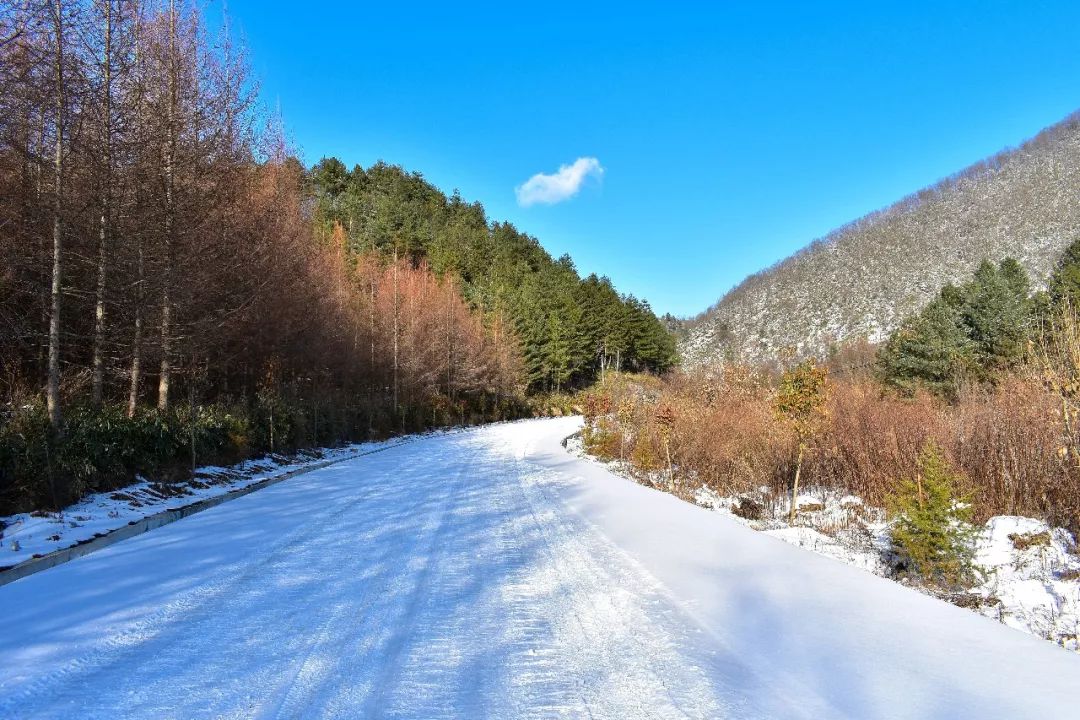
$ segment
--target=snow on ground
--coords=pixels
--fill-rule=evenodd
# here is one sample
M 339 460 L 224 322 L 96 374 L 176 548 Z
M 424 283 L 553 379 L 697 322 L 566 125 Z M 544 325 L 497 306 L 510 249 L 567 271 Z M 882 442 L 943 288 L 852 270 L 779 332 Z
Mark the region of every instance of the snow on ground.
M 976 563 L 985 573 L 984 582 L 974 591 L 985 599 L 981 612 L 1007 625 L 1056 642 L 1072 650 L 1080 650 L 1080 560 L 1074 540 L 1068 532 L 1060 528 L 1052 529 L 1043 522 L 1030 518 L 1010 516 L 998 516 L 989 520 L 977 543 Z
M 971 589 L 970 607 L 1003 624 L 1053 642 L 1069 650 L 1080 651 L 1080 555 L 1074 538 L 1063 528 L 1052 529 L 1042 521 L 1025 517 L 997 516 L 989 519 L 975 537 L 975 561 L 982 579 L 979 585 Z M 858 497 L 821 489 L 798 496 L 799 511 L 795 528 L 786 523 L 788 503 L 769 503 L 766 487 L 755 497 L 762 510 L 761 518 L 748 518 L 736 512 L 743 497 L 722 495 L 707 487 L 700 487 L 693 497 L 696 504 L 721 512 L 743 524 L 791 544 L 888 578 L 892 572 L 887 560 L 890 546 L 889 527 L 880 508 L 867 507 Z
M 581 426 L 578 417 L 507 424 L 429 438 L 302 475 L 0 588 L 0 717 L 25 718 L 594 718 L 1072 718 L 1080 661 L 1061 649 L 865 572 L 800 550 L 665 493 L 626 481 L 593 463 L 566 454 L 559 441 Z
M 353 444 L 338 448 L 308 451 L 289 456 L 273 455 L 225 467 L 211 465 L 199 467 L 193 478 L 175 483 L 160 483 L 143 480 L 118 490 L 91 494 L 60 512 L 39 512 L 0 516 L 0 569 L 58 550 L 74 546 L 163 511 L 177 509 L 247 487 L 267 479 L 323 462 L 339 460 L 399 443 L 400 438 L 385 441 Z
M 1005 625 L 1055 643 L 1069 650 L 1080 652 L 1080 547 L 1069 532 L 1061 528 L 1051 528 L 1042 521 L 1026 517 L 999 516 L 991 518 L 975 535 L 975 564 L 979 567 L 980 584 L 970 589 L 968 607 Z M 892 569 L 889 563 L 890 529 L 883 509 L 866 505 L 860 497 L 824 488 L 813 488 L 797 496 L 798 512 L 795 528 L 786 522 L 790 501 L 773 499 L 768 486 L 748 495 L 725 496 L 703 485 L 692 495 L 695 504 L 720 512 L 740 523 L 795 546 L 849 564 L 882 577 L 891 577 Z M 616 461 L 601 461 L 586 454 L 579 434 L 567 439 L 566 448 L 570 453 L 603 466 L 624 477 L 633 478 L 638 474 L 630 465 Z M 741 511 L 740 505 L 750 502 L 757 506 L 749 511 Z
M 889 545 L 888 527 L 882 510 L 865 506 L 860 498 L 851 495 L 822 490 L 798 496 L 799 512 L 795 528 L 787 523 L 788 503 L 770 502 L 767 497 L 767 488 L 763 488 L 757 500 L 761 509 L 761 517 L 749 518 L 734 512 L 745 498 L 736 496 L 725 497 L 706 487 L 701 487 L 694 495 L 694 501 L 703 507 L 721 511 L 747 526 L 796 546 L 846 563 L 881 576 L 887 576 L 889 568 L 884 559 L 884 554 Z

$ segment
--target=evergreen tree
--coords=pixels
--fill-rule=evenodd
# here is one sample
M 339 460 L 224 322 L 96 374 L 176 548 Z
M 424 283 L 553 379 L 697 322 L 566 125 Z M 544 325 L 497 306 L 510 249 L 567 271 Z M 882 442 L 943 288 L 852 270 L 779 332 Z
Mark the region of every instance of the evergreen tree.
M 1060 306 L 1066 303 L 1075 308 L 1080 307 L 1080 237 L 1068 246 L 1049 279 L 1048 288 L 1050 299 L 1054 305 Z
M 974 579 L 973 551 L 970 506 L 955 494 L 958 479 L 935 445 L 929 443 L 921 450 L 916 477 L 902 480 L 897 490 L 888 500 L 889 512 L 896 519 L 891 534 L 893 550 L 902 572 L 916 576 L 927 582 L 950 589 L 968 587 Z
M 962 327 L 960 310 L 943 295 L 926 306 L 922 312 L 910 318 L 891 336 L 878 354 L 886 383 L 906 393 L 913 392 L 917 386 L 924 386 L 936 393 L 949 397 L 954 397 L 962 379 L 971 369 L 973 362 L 972 343 Z
M 980 265 L 971 281 L 959 287 L 946 285 L 938 297 L 916 315 L 909 318 L 892 335 L 879 351 L 878 360 L 885 383 L 909 394 L 919 385 L 945 397 L 954 397 L 963 379 L 992 379 L 996 372 L 1014 366 L 1023 359 L 1035 325 L 1037 301 L 1030 296 L 1030 283 L 1020 264 L 1009 257 L 996 266 L 986 261 Z
M 1002 260 L 997 268 L 985 260 L 976 271 L 973 280 L 964 287 L 965 301 L 962 310 L 963 323 L 973 344 L 978 366 L 985 371 L 1003 369 L 1014 365 L 1022 359 L 1031 332 L 1032 312 L 1029 283 L 1025 272 L 1013 258 Z
M 620 296 L 607 278 L 580 278 L 569 255 L 553 260 L 536 239 L 505 223 L 490 223 L 480 203 L 466 203 L 457 192 L 447 197 L 418 174 L 380 162 L 366 169 L 358 166 L 349 172 L 337 159 L 325 158 L 312 168 L 308 180 L 315 203 L 314 218 L 327 237 L 339 225 L 346 236 L 345 246 L 354 259 L 372 253 L 384 259 L 407 258 L 414 266 L 425 263 L 439 275 L 456 277 L 463 297 L 486 317 L 505 317 L 516 331 L 531 389 L 543 389 L 590 383 L 611 368 L 661 372 L 676 364 L 675 338 L 644 301 Z

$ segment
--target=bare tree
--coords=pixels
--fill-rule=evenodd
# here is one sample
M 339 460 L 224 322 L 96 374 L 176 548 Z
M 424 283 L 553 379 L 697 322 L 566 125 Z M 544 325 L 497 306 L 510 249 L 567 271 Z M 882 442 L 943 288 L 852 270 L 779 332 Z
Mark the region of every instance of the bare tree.
M 172 319 L 173 309 L 171 296 L 173 267 L 175 168 L 177 144 L 178 87 L 178 51 L 175 0 L 170 0 L 168 12 L 167 89 L 166 112 L 166 136 L 163 164 L 165 188 L 165 199 L 163 233 L 164 255 L 161 283 L 162 289 L 161 312 L 161 357 L 157 406 L 160 411 L 168 410 L 172 369 L 171 360 L 173 337 Z
M 143 345 L 143 310 L 145 302 L 145 257 L 144 242 L 141 232 L 135 237 L 136 249 L 136 276 L 133 285 L 135 298 L 134 307 L 133 330 L 127 410 L 127 415 L 130 419 L 137 411 L 142 375 Z M 134 27 L 133 32 L 134 74 L 137 79 L 141 77 L 144 58 L 142 47 L 142 36 L 143 20 L 137 8 L 133 14 Z M 141 132 L 144 121 L 145 108 L 142 87 L 137 87 L 135 93 L 134 124 L 137 132 Z
M 66 114 L 66 92 L 64 67 L 66 35 L 65 12 L 62 0 L 52 0 L 52 18 L 54 38 L 53 58 L 54 98 L 54 122 L 55 128 L 53 169 L 52 240 L 53 253 L 50 295 L 51 299 L 48 344 L 48 364 L 46 393 L 48 414 L 51 424 L 58 429 L 61 424 L 60 386 L 61 317 L 62 299 L 62 263 L 64 220 L 64 133 Z
M 108 271 L 108 244 L 110 240 L 113 185 L 114 101 L 114 29 L 117 19 L 114 9 L 114 0 L 100 0 L 102 36 L 99 67 L 101 77 L 100 98 L 101 127 L 100 132 L 101 160 L 102 167 L 99 182 L 99 217 L 97 270 L 94 317 L 94 338 L 92 364 L 92 402 L 98 406 L 103 402 L 106 293 Z M 117 8 L 122 12 L 122 4 Z

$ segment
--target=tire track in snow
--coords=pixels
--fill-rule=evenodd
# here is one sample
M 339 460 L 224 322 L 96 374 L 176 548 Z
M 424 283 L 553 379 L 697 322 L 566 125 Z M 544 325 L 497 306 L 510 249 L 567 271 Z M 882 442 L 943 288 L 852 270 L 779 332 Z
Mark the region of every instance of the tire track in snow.
M 409 470 L 399 474 L 384 473 L 377 481 L 378 491 L 364 501 L 364 511 L 349 515 L 343 524 L 332 524 L 310 539 L 295 556 L 298 569 L 328 581 L 317 585 L 319 595 L 313 598 L 299 597 L 277 605 L 291 610 L 310 608 L 323 612 L 315 622 L 303 612 L 290 614 L 271 624 L 274 632 L 261 634 L 267 644 L 272 645 L 278 636 L 295 641 L 279 652 L 285 665 L 262 680 L 261 689 L 249 708 L 233 708 L 243 717 L 310 717 L 315 699 L 329 681 L 349 676 L 339 672 L 340 659 L 350 638 L 363 631 L 363 619 L 378 602 L 378 598 L 386 586 L 402 581 L 409 569 L 394 560 L 403 553 L 409 555 L 424 545 L 431 528 L 437 525 L 453 493 L 446 483 L 433 483 L 422 492 L 414 492 L 425 477 Z M 218 660 L 222 672 L 243 660 L 244 651 Z M 225 616 L 241 616 L 249 600 L 240 600 L 235 609 L 226 609 Z
M 6 716 L 35 697 L 56 695 L 65 687 L 79 682 L 79 677 L 121 661 L 119 656 L 152 641 L 161 641 L 163 634 L 180 623 L 188 624 L 201 612 L 205 614 L 214 613 L 218 606 L 214 604 L 227 595 L 235 595 L 237 590 L 271 572 L 281 563 L 287 548 L 310 530 L 299 525 L 294 531 L 282 538 L 271 552 L 253 562 L 243 561 L 223 568 L 208 580 L 168 601 L 159 609 L 138 620 L 123 624 L 96 643 L 92 649 L 68 661 L 61 667 L 39 678 L 0 701 L 0 716 Z M 349 508 L 343 508 L 328 515 L 327 520 L 347 512 Z M 177 633 L 184 628 L 176 628 Z
M 526 489 L 535 483 L 535 468 L 482 445 L 473 456 L 477 469 L 446 513 L 455 529 L 431 560 L 430 582 L 412 597 L 406 630 L 399 634 L 392 661 L 382 668 L 378 700 L 367 706 L 367 717 L 552 717 L 587 714 L 598 717 L 715 717 L 719 710 L 705 676 L 695 669 L 687 669 L 674 640 L 657 628 L 629 591 L 617 591 L 616 602 L 606 596 L 607 587 L 616 577 L 612 566 L 625 576 L 625 560 L 607 553 L 594 558 L 598 537 L 559 519 L 553 499 Z M 642 584 L 641 576 L 634 576 L 632 588 Z
M 475 457 L 470 456 L 469 461 L 457 469 L 450 487 L 450 498 L 440 514 L 437 522 L 431 532 L 427 553 L 421 559 L 420 567 L 406 601 L 404 611 L 393 626 L 393 630 L 383 649 L 383 664 L 374 682 L 369 701 L 365 706 L 364 717 L 380 718 L 388 715 L 387 697 L 404 661 L 404 654 L 416 635 L 417 618 L 424 600 L 429 592 L 433 577 L 447 549 L 447 544 L 443 540 L 448 528 L 447 519 L 452 516 L 460 505 L 462 498 L 462 485 L 467 471 L 476 465 Z
M 437 556 L 441 538 L 445 531 L 446 521 L 465 473 L 464 468 L 459 468 L 450 482 L 441 476 L 426 476 L 426 482 L 407 488 L 409 492 L 438 497 L 408 547 L 389 544 L 382 550 L 387 560 L 395 559 L 394 567 L 400 569 L 388 584 L 390 588 L 402 588 L 411 598 L 401 618 L 393 618 L 394 604 L 379 605 L 375 596 L 387 596 L 387 586 L 370 587 L 372 601 L 351 609 L 356 622 L 341 629 L 333 645 L 336 656 L 333 663 L 322 663 L 319 670 L 291 699 L 275 717 L 297 717 L 315 715 L 322 717 L 336 716 L 333 705 L 335 687 L 328 687 L 334 679 L 351 678 L 354 682 L 349 684 L 350 694 L 356 696 L 359 689 L 372 702 L 376 702 L 380 691 L 379 679 L 368 686 L 354 681 L 361 679 L 362 657 L 365 653 L 349 646 L 366 645 L 365 641 L 377 636 L 379 627 L 396 629 L 394 633 L 383 637 L 377 651 L 386 659 L 381 672 L 391 675 L 395 648 L 401 644 L 400 633 L 408 631 L 409 609 L 424 592 L 424 588 Z M 451 458 L 446 452 L 429 459 L 437 467 Z M 401 562 L 402 557 L 423 559 L 419 567 L 410 567 L 408 562 Z M 354 706 L 344 717 L 356 717 Z
M 165 661 L 177 668 L 202 664 L 197 657 L 206 651 L 198 636 L 213 638 L 220 641 L 242 630 L 228 627 L 235 614 L 230 609 L 268 598 L 266 579 L 295 576 L 297 572 L 312 571 L 311 558 L 321 559 L 328 573 L 339 564 L 333 554 L 326 552 L 325 537 L 312 533 L 312 527 L 334 529 L 341 518 L 386 493 L 380 485 L 364 486 L 354 497 L 296 525 L 290 532 L 277 538 L 267 552 L 218 568 L 210 578 L 165 603 L 163 607 L 136 621 L 123 624 L 95 644 L 93 648 L 0 700 L 0 717 L 10 717 L 14 711 L 29 712 L 37 698 L 55 706 L 67 699 L 79 703 L 78 692 L 92 682 L 101 682 L 111 667 L 126 676 L 127 656 L 142 654 L 144 658 L 136 664 L 144 672 Z M 275 608 L 289 608 L 289 603 L 264 602 L 268 614 Z M 92 708 L 79 707 L 80 716 L 87 717 Z M 185 637 L 192 641 L 185 651 Z M 107 711 L 101 717 L 113 717 Z
M 275 693 L 279 697 L 255 713 L 253 717 L 278 718 L 301 717 L 305 710 L 312 707 L 313 699 L 334 675 L 346 646 L 362 629 L 362 618 L 375 602 L 375 596 L 381 588 L 376 582 L 363 582 L 349 598 L 349 602 L 339 602 L 319 629 L 297 663 L 289 681 Z M 422 528 L 433 526 L 433 518 L 442 514 L 450 493 L 447 491 L 435 501 L 428 500 L 417 504 L 413 510 L 418 513 L 424 505 L 429 505 Z M 381 547 L 371 560 L 376 568 L 398 568 L 389 562 L 402 548 L 391 543 L 381 543 Z M 410 554 L 424 542 L 424 535 L 422 531 L 413 535 L 414 543 L 408 547 Z M 373 529 L 363 537 L 363 541 L 373 541 L 376 533 Z M 361 541 L 358 547 L 368 547 L 370 543 Z
M 453 509 L 455 533 L 448 537 L 435 576 L 414 621 L 413 641 L 401 653 L 402 660 L 384 705 L 386 717 L 421 717 L 430 720 L 459 717 L 529 717 L 529 711 L 521 707 L 510 713 L 500 703 L 506 689 L 513 682 L 511 657 L 523 651 L 508 640 L 507 629 L 536 617 L 508 600 L 503 590 L 507 582 L 531 556 L 520 530 L 521 503 L 514 504 L 507 490 L 511 487 L 502 458 L 481 445 L 473 455 L 475 469 Z
M 591 717 L 632 718 L 680 717 L 691 718 L 714 718 L 728 715 L 714 698 L 714 691 L 705 674 L 684 652 L 685 638 L 670 635 L 668 628 L 657 625 L 657 599 L 644 591 L 654 582 L 631 569 L 620 553 L 612 553 L 610 545 L 601 535 L 572 521 L 560 502 L 542 489 L 545 475 L 521 460 L 514 477 L 547 556 L 541 572 L 555 576 L 553 582 L 564 587 L 565 613 L 578 632 L 567 632 L 565 640 L 571 647 L 565 656 L 582 680 L 582 702 Z
M 213 572 L 137 623 L 127 623 L 64 667 L 24 686 L 10 705 L 19 717 L 290 718 L 544 718 L 548 717 L 643 718 L 712 718 L 726 714 L 701 667 L 706 662 L 692 624 L 655 589 L 655 583 L 597 531 L 569 512 L 548 486 L 550 474 L 507 448 L 505 430 L 495 427 L 414 444 L 376 463 L 338 465 L 335 473 L 370 473 L 364 485 L 342 485 L 345 475 L 313 476 L 313 482 L 330 484 L 333 499 L 261 552 Z

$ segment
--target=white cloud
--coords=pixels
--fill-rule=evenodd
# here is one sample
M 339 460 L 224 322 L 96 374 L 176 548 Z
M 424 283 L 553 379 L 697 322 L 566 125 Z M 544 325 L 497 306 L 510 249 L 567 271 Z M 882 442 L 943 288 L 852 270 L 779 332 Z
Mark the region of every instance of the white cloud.
M 569 165 L 561 165 L 558 171 L 553 174 L 538 173 L 529 178 L 526 182 L 515 188 L 518 203 L 524 208 L 536 204 L 553 204 L 561 202 L 577 194 L 586 179 L 591 176 L 600 179 L 605 171 L 596 157 L 581 157 Z

